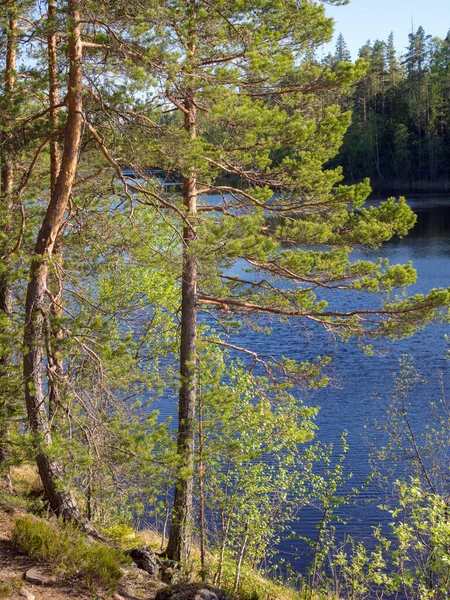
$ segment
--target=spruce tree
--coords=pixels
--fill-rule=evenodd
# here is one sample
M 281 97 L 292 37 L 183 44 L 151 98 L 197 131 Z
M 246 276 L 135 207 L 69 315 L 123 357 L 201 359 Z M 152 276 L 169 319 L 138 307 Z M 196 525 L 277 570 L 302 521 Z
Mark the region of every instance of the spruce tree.
M 339 33 L 336 43 L 335 50 L 334 59 L 338 62 L 347 61 L 351 61 L 351 54 L 348 48 L 344 37 L 342 33 Z

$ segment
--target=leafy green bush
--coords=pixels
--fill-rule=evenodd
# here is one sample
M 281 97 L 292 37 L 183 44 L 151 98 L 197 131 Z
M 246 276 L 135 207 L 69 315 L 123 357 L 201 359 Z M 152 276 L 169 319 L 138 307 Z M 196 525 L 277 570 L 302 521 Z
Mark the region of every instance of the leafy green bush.
M 125 523 L 113 523 L 107 527 L 103 527 L 101 531 L 106 540 L 114 545 L 126 550 L 143 544 L 140 535 L 136 533 L 133 527 Z
M 122 575 L 120 565 L 130 561 L 120 550 L 112 548 L 102 544 L 93 544 L 87 548 L 82 561 L 80 571 L 84 580 L 90 588 L 99 586 L 109 589 L 115 589 Z
M 52 568 L 69 575 L 78 574 L 90 588 L 97 587 L 109 589 L 115 589 L 121 576 L 120 565 L 131 561 L 121 551 L 99 543 L 89 543 L 85 534 L 68 524 L 60 525 L 51 524 L 42 519 L 35 518 L 30 516 L 24 516 L 15 520 L 12 538 L 15 545 L 28 556 L 46 560 Z

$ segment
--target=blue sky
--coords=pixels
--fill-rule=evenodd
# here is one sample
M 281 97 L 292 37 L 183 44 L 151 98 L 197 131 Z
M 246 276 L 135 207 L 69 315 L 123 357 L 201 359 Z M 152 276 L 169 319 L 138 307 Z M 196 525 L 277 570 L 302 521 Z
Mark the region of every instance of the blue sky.
M 413 22 L 415 31 L 421 24 L 427 34 L 443 38 L 450 28 L 450 0 L 351 0 L 349 5 L 338 7 L 326 5 L 326 13 L 335 20 L 335 36 L 331 46 L 334 51 L 335 37 L 339 32 L 343 34 L 353 58 L 356 59 L 359 48 L 369 39 L 373 41 L 377 39 L 386 40 L 390 32 L 394 32 L 395 46 L 401 53 L 406 46 Z M 326 52 L 330 51 L 327 47 Z

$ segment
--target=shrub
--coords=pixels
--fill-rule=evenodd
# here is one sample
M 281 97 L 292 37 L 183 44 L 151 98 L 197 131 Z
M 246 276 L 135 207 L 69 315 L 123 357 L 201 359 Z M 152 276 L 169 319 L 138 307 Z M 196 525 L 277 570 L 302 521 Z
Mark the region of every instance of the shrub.
M 122 551 L 109 547 L 105 545 L 96 543 L 87 548 L 83 558 L 82 565 L 80 571 L 83 578 L 86 583 L 90 588 L 98 586 L 108 589 L 116 589 L 118 582 L 122 575 L 120 565 L 131 560 L 124 555 Z
M 130 525 L 121 523 L 114 523 L 101 529 L 102 533 L 108 541 L 110 541 L 114 545 L 127 550 L 142 544 L 141 536 L 135 533 L 134 529 Z
M 74 555 L 79 552 L 79 543 L 81 535 L 79 531 L 67 526 L 60 528 L 55 525 L 47 523 L 45 520 L 29 516 L 26 516 L 15 519 L 12 535 L 12 542 L 22 551 L 30 557 L 46 560 L 52 567 L 69 572 L 76 570 L 77 561 L 79 557 Z
M 99 587 L 114 591 L 121 576 L 120 565 L 131 561 L 122 551 L 97 543 L 89 543 L 85 535 L 70 524 L 51 524 L 42 519 L 26 516 L 15 519 L 12 537 L 14 544 L 27 555 L 36 558 L 46 560 L 52 568 L 69 575 L 78 574 L 90 588 Z

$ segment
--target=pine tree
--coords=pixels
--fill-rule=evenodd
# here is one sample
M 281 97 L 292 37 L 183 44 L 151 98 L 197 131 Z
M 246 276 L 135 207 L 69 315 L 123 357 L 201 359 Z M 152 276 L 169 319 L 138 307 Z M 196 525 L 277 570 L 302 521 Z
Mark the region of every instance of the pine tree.
M 390 189 L 427 181 L 433 185 L 445 186 L 449 164 L 446 139 L 446 126 L 449 101 L 447 91 L 446 42 L 437 38 L 431 39 L 420 26 L 416 32 L 410 33 L 407 51 L 401 62 L 397 57 L 392 33 L 386 42 L 376 41 L 372 44 L 368 42 L 360 49 L 359 56 L 368 63 L 367 73 L 355 87 L 353 102 L 353 122 L 340 154 L 346 177 L 352 182 L 365 175 L 370 175 L 375 187 Z
M 430 124 L 431 134 L 434 140 L 434 162 L 437 173 L 437 176 L 445 180 L 449 178 L 450 170 L 450 153 L 449 149 L 450 131 L 450 97 L 449 93 L 450 87 L 450 31 L 443 40 L 436 38 L 433 41 L 430 63 Z
M 82 46 L 80 34 L 79 0 L 68 0 L 67 13 L 70 34 L 68 43 L 69 75 L 67 95 L 67 117 L 64 134 L 64 142 L 59 171 L 52 190 L 49 204 L 37 238 L 31 261 L 25 308 L 23 372 L 25 387 L 25 396 L 30 430 L 34 438 L 36 460 L 46 495 L 54 512 L 62 517 L 84 524 L 84 519 L 71 490 L 62 486 L 63 476 L 60 464 L 47 452 L 52 443 L 52 436 L 44 396 L 42 373 L 44 362 L 45 331 L 48 326 L 48 319 L 46 307 L 46 298 L 49 286 L 49 267 L 71 193 L 77 167 L 82 131 Z
M 206 232 L 203 222 L 208 212 L 228 213 L 225 209 L 199 205 L 199 197 L 215 192 L 237 194 L 235 211 L 244 202 L 252 209 L 263 206 L 268 194 L 264 187 L 279 180 L 284 175 L 285 167 L 258 175 L 281 140 L 270 139 L 275 130 L 268 125 L 273 118 L 279 123 L 283 113 L 273 103 L 271 99 L 289 97 L 288 106 L 295 96 L 307 92 L 308 83 L 326 89 L 339 79 L 352 78 L 351 71 L 324 75 L 317 67 L 305 85 L 294 65 L 296 51 L 308 52 L 331 35 L 331 25 L 318 6 L 292 4 L 290 12 L 277 5 L 272 14 L 256 3 L 243 7 L 232 4 L 220 8 L 196 2 L 153 5 L 135 18 L 135 33 L 146 32 L 136 39 L 136 48 L 140 48 L 141 64 L 158 71 L 158 83 L 169 110 L 178 112 L 182 119 L 172 118 L 167 126 L 157 125 L 153 132 L 157 139 L 146 151 L 148 161 L 154 166 L 174 169 L 182 173 L 184 180 L 182 197 L 184 207 L 181 332 L 180 372 L 181 376 L 178 445 L 182 466 L 176 487 L 171 532 L 167 553 L 170 557 L 185 560 L 189 554 L 192 523 L 192 500 L 194 441 L 194 417 L 196 402 L 196 313 L 201 298 L 197 290 L 199 277 L 204 279 L 216 258 L 206 255 L 201 274 L 198 269 Z M 228 186 L 215 186 L 216 173 L 224 170 L 221 161 L 223 152 L 232 160 L 230 171 L 241 175 L 240 162 L 255 170 L 255 184 L 262 189 L 247 194 Z M 242 223 L 251 239 L 257 235 L 256 246 L 267 245 L 265 238 L 258 235 L 262 215 L 247 216 Z M 210 231 L 214 238 L 222 227 L 241 228 L 231 220 L 225 219 Z M 162 207 L 168 202 L 153 191 L 136 189 L 144 196 L 150 196 Z M 222 261 L 234 260 L 238 250 L 230 248 L 222 253 Z M 249 118 L 252 125 L 246 142 L 245 123 Z M 237 124 L 229 130 L 227 122 L 231 115 Z M 292 144 L 294 134 L 292 130 L 283 144 Z M 216 148 L 211 142 L 214 138 L 221 140 Z M 160 39 L 168 40 L 162 49 Z M 254 143 L 255 135 L 262 140 Z M 335 127 L 342 126 L 338 118 Z
M 16 77 L 18 34 L 18 6 L 15 2 L 7 7 L 7 16 L 4 23 L 5 31 L 5 54 L 6 58 L 4 67 L 2 108 L 3 116 L 3 126 L 0 132 L 1 166 L 0 200 L 1 240 L 0 251 L 2 255 L 3 263 L 0 267 L 0 325 L 3 332 L 7 332 L 6 336 L 0 335 L 0 477 L 8 474 L 9 442 L 9 428 L 10 401 L 8 397 L 11 392 L 10 380 L 11 346 L 7 338 L 11 333 L 11 321 L 13 308 L 11 274 L 11 268 L 12 264 L 9 256 L 11 252 L 10 242 L 13 232 L 13 220 L 14 200 L 13 195 L 15 156 L 14 138 L 12 134 L 12 122 L 14 118 L 14 92 Z
M 391 200 L 378 209 L 360 209 L 370 189 L 368 182 L 349 188 L 340 185 L 341 171 L 322 167 L 338 150 L 350 118 L 335 106 L 324 109 L 322 100 L 329 91 L 350 85 L 364 70 L 360 62 L 355 66 L 344 63 L 328 70 L 310 60 L 311 50 L 331 36 L 331 22 L 325 18 L 321 6 L 303 3 L 270 3 L 271 11 L 265 3 L 207 3 L 192 1 L 157 4 L 131 15 L 131 23 L 125 24 L 120 14 L 107 25 L 115 32 L 116 45 L 130 57 L 123 66 L 124 74 L 152 78 L 148 91 L 158 101 L 131 111 L 136 118 L 127 135 L 133 139 L 134 157 L 133 167 L 145 183 L 125 184 L 128 190 L 160 211 L 171 211 L 182 223 L 180 394 L 179 401 L 178 452 L 180 461 L 167 555 L 182 562 L 189 556 L 193 523 L 192 495 L 193 491 L 198 328 L 197 313 L 200 308 L 240 316 L 254 322 L 268 314 L 283 319 L 300 319 L 340 333 L 345 337 L 393 337 L 407 335 L 432 318 L 449 299 L 446 289 L 404 300 L 387 301 L 376 309 L 342 312 L 329 308 L 317 289 L 387 292 L 410 284 L 416 275 L 410 266 L 386 267 L 380 264 L 350 260 L 351 247 L 356 244 L 377 245 L 395 235 L 405 235 L 416 219 L 404 201 Z M 182 174 L 182 190 L 168 195 L 148 174 L 148 166 Z M 88 127 L 115 169 L 123 162 L 118 151 L 107 150 L 92 124 Z M 226 272 L 238 260 L 243 260 L 250 273 L 235 277 Z M 275 368 L 293 377 L 303 369 L 287 360 Z M 133 128 L 146 121 L 150 144 Z M 209 342 L 227 346 L 227 342 L 215 335 Z M 327 250 L 313 250 L 315 244 L 322 244 Z M 282 242 L 295 246 L 291 249 L 282 249 Z
M 143 3 L 97 3 L 94 9 L 80 0 L 54 4 L 49 0 L 47 28 L 50 97 L 32 165 L 49 142 L 51 159 L 43 189 L 51 192 L 49 204 L 36 212 L 44 214 L 30 263 L 24 323 L 24 380 L 31 435 L 47 496 L 55 512 L 86 525 L 73 490 L 66 486 L 67 479 L 84 481 L 89 518 L 96 513 L 95 499 L 101 496 L 93 483 L 93 449 L 101 448 L 101 459 L 116 475 L 113 464 L 133 464 L 144 471 L 144 457 L 151 454 L 153 439 L 141 440 L 155 421 L 128 421 L 114 401 L 127 386 L 162 385 L 154 373 L 147 379 L 136 365 L 154 353 L 180 350 L 179 412 L 176 460 L 171 453 L 157 481 L 166 476 L 170 484 L 176 466 L 174 507 L 167 555 L 183 562 L 189 557 L 194 520 L 193 499 L 198 372 L 202 343 L 242 353 L 274 379 L 319 382 L 322 362 L 296 364 L 288 358 L 260 357 L 254 350 L 231 343 L 226 335 L 198 323 L 199 310 L 213 314 L 220 324 L 235 330 L 240 320 L 257 329 L 266 327 L 268 317 L 317 327 L 360 342 L 408 335 L 446 311 L 450 293 L 437 289 L 426 296 L 396 297 L 394 292 L 415 281 L 413 267 L 351 259 L 352 248 L 363 245 L 375 247 L 396 235 L 405 235 L 416 220 L 404 201 L 391 199 L 375 210 L 362 208 L 370 189 L 368 181 L 349 187 L 341 185 L 342 171 L 328 166 L 341 144 L 351 116 L 329 101 L 348 91 L 367 68 L 360 62 L 338 61 L 326 68 L 314 59 L 314 50 L 331 37 L 332 25 L 319 4 L 289 1 L 215 2 L 198 0 Z M 367 85 L 367 102 L 377 118 L 386 82 L 384 44 L 376 42 L 366 53 L 378 65 Z M 55 27 L 68 28 L 68 80 L 56 78 L 56 64 L 66 65 L 65 57 L 55 56 Z M 180 346 L 172 333 L 161 341 L 155 311 L 166 301 L 163 331 L 171 327 L 180 300 Z M 67 284 L 67 308 L 60 301 L 61 241 L 75 277 Z M 66 473 L 57 457 L 59 451 L 66 459 L 77 451 L 85 462 L 78 472 Z M 76 424 L 70 448 L 62 442 L 66 424 L 53 417 L 65 411 Z M 182 186 L 166 187 L 155 179 L 154 170 L 181 176 Z M 370 293 L 383 297 L 376 305 L 362 307 L 355 298 Z M 337 296 L 345 294 L 357 307 L 339 311 Z M 113 183 L 98 185 L 97 173 L 109 168 Z M 77 193 L 79 183 L 96 181 L 85 195 Z M 160 253 L 168 262 L 164 276 L 154 256 Z M 47 409 L 45 367 L 52 409 Z M 91 291 L 85 298 L 77 286 L 77 281 Z M 124 176 L 124 167 L 132 167 L 133 180 Z M 77 235 L 62 230 L 70 221 Z M 109 491 L 113 477 L 101 476 Z M 65 91 L 65 110 L 56 111 Z M 107 248 L 98 251 L 96 234 Z M 99 351 L 85 342 L 87 338 L 99 344 Z M 124 205 L 130 208 L 129 220 L 123 216 Z M 146 227 L 157 233 L 151 242 Z

